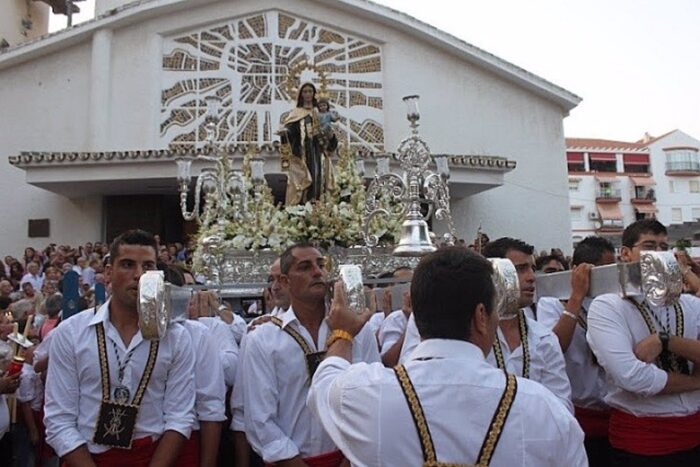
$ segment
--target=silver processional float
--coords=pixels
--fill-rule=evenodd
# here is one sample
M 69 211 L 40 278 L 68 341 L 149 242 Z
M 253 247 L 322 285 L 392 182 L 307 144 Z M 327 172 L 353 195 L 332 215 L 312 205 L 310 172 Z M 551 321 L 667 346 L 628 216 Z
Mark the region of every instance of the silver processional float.
M 677 301 L 681 294 L 683 285 L 681 268 L 672 252 L 643 251 L 640 255 L 640 261 L 631 263 L 618 263 L 591 268 L 588 297 L 594 297 L 604 294 L 613 293 L 623 297 L 643 299 L 654 306 L 662 306 L 669 305 Z M 536 279 L 536 293 L 538 297 L 552 297 L 562 300 L 568 300 L 572 294 L 571 281 L 571 271 L 538 275 Z

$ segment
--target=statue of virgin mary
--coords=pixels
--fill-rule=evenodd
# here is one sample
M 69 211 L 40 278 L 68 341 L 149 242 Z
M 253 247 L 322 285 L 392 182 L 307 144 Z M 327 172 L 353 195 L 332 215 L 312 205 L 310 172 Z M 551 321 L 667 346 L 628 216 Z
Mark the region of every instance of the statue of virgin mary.
M 334 185 L 333 170 L 330 157 L 337 147 L 337 139 L 334 134 L 329 138 L 322 137 L 321 133 L 315 87 L 312 83 L 307 82 L 300 86 L 295 107 L 282 120 L 283 128 L 280 132 L 282 145 L 287 147 L 289 158 L 288 179 L 285 202 L 287 206 L 318 200 L 323 192 L 333 189 Z

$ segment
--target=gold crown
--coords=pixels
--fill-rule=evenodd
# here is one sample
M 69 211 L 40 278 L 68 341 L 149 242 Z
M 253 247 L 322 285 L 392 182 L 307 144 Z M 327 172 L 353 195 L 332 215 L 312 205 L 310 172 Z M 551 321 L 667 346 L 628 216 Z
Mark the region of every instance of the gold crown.
M 318 100 L 329 101 L 330 96 L 327 89 L 328 83 L 327 73 L 315 65 L 308 62 L 306 56 L 304 58 L 290 67 L 289 69 L 287 78 L 282 87 L 287 94 L 289 102 L 295 102 L 297 98 L 300 86 L 300 79 L 301 73 L 305 70 L 310 70 L 315 72 L 319 75 L 317 92 L 316 96 Z

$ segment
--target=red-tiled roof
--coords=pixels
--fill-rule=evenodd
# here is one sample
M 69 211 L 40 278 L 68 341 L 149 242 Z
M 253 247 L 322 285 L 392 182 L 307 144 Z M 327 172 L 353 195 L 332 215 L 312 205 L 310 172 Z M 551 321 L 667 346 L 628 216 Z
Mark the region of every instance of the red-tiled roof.
M 567 149 L 579 148 L 596 149 L 644 149 L 647 145 L 639 142 L 626 142 L 602 139 L 586 138 L 565 138 Z
M 639 143 L 647 145 L 651 144 L 667 136 L 676 131 L 678 129 L 674 129 L 661 135 L 657 137 L 652 137 L 645 141 L 645 137 L 637 141 L 637 143 Z

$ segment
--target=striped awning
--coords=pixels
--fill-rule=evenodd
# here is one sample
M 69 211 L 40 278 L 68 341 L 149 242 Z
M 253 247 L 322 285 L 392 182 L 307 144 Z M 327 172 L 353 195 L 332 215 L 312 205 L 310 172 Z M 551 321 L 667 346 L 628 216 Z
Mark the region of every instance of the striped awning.
M 655 185 L 655 181 L 652 177 L 648 176 L 644 177 L 636 176 L 630 176 L 630 178 L 635 186 L 651 186 Z
M 634 207 L 637 212 L 644 214 L 656 214 L 657 210 L 654 204 L 635 204 Z
M 623 220 L 623 215 L 619 205 L 616 203 L 596 203 L 597 208 L 600 215 L 601 219 L 606 220 Z

